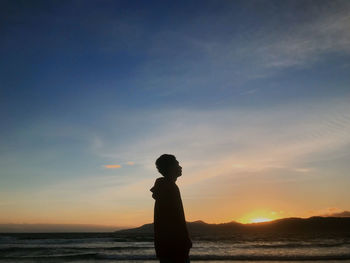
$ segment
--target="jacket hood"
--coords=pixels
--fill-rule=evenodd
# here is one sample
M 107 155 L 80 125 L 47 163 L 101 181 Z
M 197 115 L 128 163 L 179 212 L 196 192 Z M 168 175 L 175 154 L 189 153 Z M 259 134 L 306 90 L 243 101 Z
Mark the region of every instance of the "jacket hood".
M 165 178 L 161 177 L 162 178 L 157 178 L 154 185 L 150 190 L 152 193 L 152 197 L 156 200 L 160 197 L 163 187 L 164 189 Z
M 170 181 L 164 178 L 165 177 L 160 177 L 155 181 L 154 185 L 150 190 L 152 193 L 152 197 L 156 200 L 168 192 L 172 189 L 173 185 L 175 185 L 175 182 Z

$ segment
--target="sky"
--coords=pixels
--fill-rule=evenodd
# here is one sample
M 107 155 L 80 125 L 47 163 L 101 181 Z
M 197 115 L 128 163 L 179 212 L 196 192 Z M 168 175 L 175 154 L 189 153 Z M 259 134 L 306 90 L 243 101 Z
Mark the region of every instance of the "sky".
M 152 222 L 154 201 L 149 190 L 159 175 L 153 162 L 163 153 L 175 154 L 183 169 L 183 175 L 178 179 L 187 221 L 203 220 L 209 223 L 237 221 L 246 223 L 263 218 L 305 217 L 338 213 L 350 210 L 350 162 L 350 1 L 301 1 L 144 1 L 72 0 L 35 1 L 1 0 L 0 5 L 0 176 L 0 223 L 87 224 L 122 226 L 135 226 Z

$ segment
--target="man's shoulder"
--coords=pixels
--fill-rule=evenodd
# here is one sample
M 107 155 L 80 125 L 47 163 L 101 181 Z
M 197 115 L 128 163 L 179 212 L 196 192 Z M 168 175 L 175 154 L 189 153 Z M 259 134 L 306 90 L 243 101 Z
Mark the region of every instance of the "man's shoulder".
M 151 190 L 151 191 L 156 190 L 162 189 L 162 188 L 166 187 L 167 183 L 166 185 L 166 181 L 164 177 L 160 177 L 156 179 L 153 187 Z
M 155 185 L 157 186 L 161 186 L 167 183 L 166 182 L 166 181 L 164 177 L 160 177 L 155 180 Z
M 160 188 L 169 190 L 171 189 L 178 188 L 176 184 L 174 182 L 170 181 L 163 177 L 160 177 L 156 179 L 155 184 L 154 184 L 156 188 Z

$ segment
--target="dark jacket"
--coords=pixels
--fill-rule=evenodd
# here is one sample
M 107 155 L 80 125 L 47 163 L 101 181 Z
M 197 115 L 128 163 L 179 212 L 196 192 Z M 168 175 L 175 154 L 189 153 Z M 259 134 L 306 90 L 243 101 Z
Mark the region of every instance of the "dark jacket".
M 154 186 L 151 190 L 153 193 L 152 197 L 155 199 L 154 216 L 154 238 L 156 254 L 158 258 L 167 258 L 178 259 L 180 260 L 188 257 L 189 251 L 192 246 L 192 243 L 189 236 L 185 219 L 183 207 L 179 189 L 175 182 L 168 180 L 163 177 L 157 179 Z

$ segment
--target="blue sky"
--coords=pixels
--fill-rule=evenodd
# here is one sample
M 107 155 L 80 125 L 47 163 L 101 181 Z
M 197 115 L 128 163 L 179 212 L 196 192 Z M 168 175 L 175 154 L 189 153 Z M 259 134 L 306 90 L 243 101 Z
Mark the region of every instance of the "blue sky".
M 1 211 L 0 222 L 87 223 L 134 225 L 152 220 L 152 200 L 148 191 L 157 175 L 153 161 L 162 153 L 174 153 L 183 165 L 184 175 L 179 181 L 188 219 L 201 219 L 211 222 L 237 220 L 254 211 L 279 216 L 306 216 L 350 209 L 346 201 L 350 197 L 346 190 L 350 185 L 348 177 L 350 148 L 350 29 L 350 5 L 348 1 L 112 1 L 1 1 L 0 116 Z M 120 165 L 120 168 L 108 169 L 104 165 Z M 239 207 L 234 203 L 241 199 Z

